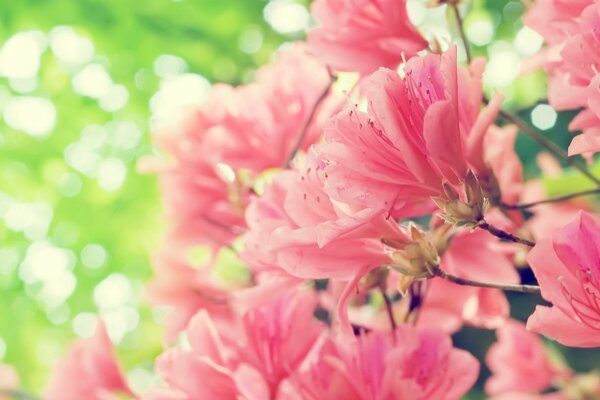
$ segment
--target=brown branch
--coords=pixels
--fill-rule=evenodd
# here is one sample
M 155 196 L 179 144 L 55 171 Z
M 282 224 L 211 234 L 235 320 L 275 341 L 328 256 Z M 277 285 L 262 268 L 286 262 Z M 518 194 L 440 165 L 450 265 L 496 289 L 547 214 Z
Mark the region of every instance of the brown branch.
M 459 11 L 458 6 L 455 2 L 450 1 L 448 4 L 453 11 L 458 27 L 459 32 L 463 45 L 465 52 L 466 57 L 469 64 L 471 63 L 472 59 L 469 43 L 467 40 L 466 35 L 464 29 L 464 22 L 461 16 Z
M 534 207 L 538 205 L 545 204 L 554 203 L 568 200 L 579 197 L 596 194 L 600 194 L 600 189 L 593 189 L 591 190 L 583 191 L 555 197 L 550 198 L 528 203 L 514 204 L 508 204 L 502 203 L 500 207 L 507 209 L 511 209 L 522 210 Z
M 391 329 L 395 336 L 395 332 L 397 327 L 397 323 L 396 323 L 393 311 L 393 304 L 391 300 L 382 286 L 380 289 L 384 302 L 386 310 L 390 324 Z
M 502 230 L 488 223 L 484 220 L 481 220 L 477 226 L 478 227 L 487 231 L 493 235 L 503 240 L 517 243 L 525 245 L 531 247 L 535 247 L 535 242 L 530 241 L 526 239 L 521 238 L 517 236 Z
M 324 90 L 316 100 L 314 105 L 306 119 L 301 129 L 291 150 L 282 167 L 284 168 L 289 168 L 291 162 L 301 147 L 305 137 L 314 119 L 318 109 L 321 104 L 329 93 L 336 78 L 329 72 L 330 81 Z
M 590 172 L 586 167 L 575 159 L 569 157 L 568 154 L 554 143 L 545 137 L 533 127 L 516 115 L 504 110 L 500 110 L 499 115 L 510 122 L 514 124 L 524 133 L 529 136 L 543 146 L 554 155 L 572 167 L 579 171 L 598 186 L 600 186 L 600 180 L 592 174 Z
M 501 284 L 495 283 L 474 281 L 449 274 L 437 267 L 433 272 L 434 275 L 450 282 L 461 285 L 478 287 L 499 289 L 506 291 L 511 291 L 523 293 L 527 293 L 540 294 L 540 287 L 535 285 L 506 284 Z

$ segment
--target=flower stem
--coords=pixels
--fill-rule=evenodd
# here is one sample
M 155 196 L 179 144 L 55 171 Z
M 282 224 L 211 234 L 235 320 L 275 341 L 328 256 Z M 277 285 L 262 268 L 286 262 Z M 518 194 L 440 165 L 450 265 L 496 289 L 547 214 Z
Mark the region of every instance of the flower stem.
M 383 297 L 384 302 L 390 325 L 392 332 L 395 332 L 397 327 L 397 323 L 396 323 L 393 311 L 393 304 L 390 298 L 383 287 L 381 287 L 380 290 Z
M 521 238 L 517 236 L 502 230 L 488 223 L 482 219 L 477 226 L 478 227 L 487 231 L 493 235 L 503 240 L 509 241 L 525 245 L 530 247 L 534 247 L 535 243 L 526 239 Z
M 540 294 L 540 287 L 536 285 L 505 284 L 486 282 L 481 282 L 455 276 L 447 273 L 439 268 L 436 268 L 433 272 L 434 276 L 440 277 L 440 278 L 460 285 L 490 288 L 494 288 L 506 291 L 511 291 L 523 293 L 529 293 Z
M 569 157 L 566 152 L 559 147 L 554 143 L 548 139 L 518 116 L 510 112 L 504 110 L 500 110 L 499 115 L 503 118 L 514 124 L 524 133 L 529 136 L 543 146 L 554 155 L 572 167 L 580 171 L 584 175 L 600 187 L 600 180 L 592 174 L 590 172 L 586 167 L 575 159 Z
M 331 90 L 332 86 L 336 79 L 334 75 L 329 71 L 330 80 L 329 82 L 321 94 L 317 99 L 314 104 L 301 129 L 291 150 L 282 167 L 284 168 L 289 168 L 291 162 L 301 147 L 305 137 L 309 129 L 311 124 L 314 119 L 318 109 L 321 104 L 325 99 Z
M 578 192 L 565 195 L 559 196 L 528 203 L 516 204 L 501 204 L 501 208 L 510 209 L 522 210 L 534 207 L 541 204 L 546 204 L 564 201 L 579 197 L 584 196 L 595 194 L 600 194 L 600 189 L 594 189 L 590 190 Z
M 457 23 L 460 36 L 463 43 L 464 48 L 467 61 L 470 64 L 472 60 L 469 43 L 468 43 L 464 29 L 464 23 L 459 11 L 457 3 L 451 1 L 447 3 L 451 9 L 452 9 Z

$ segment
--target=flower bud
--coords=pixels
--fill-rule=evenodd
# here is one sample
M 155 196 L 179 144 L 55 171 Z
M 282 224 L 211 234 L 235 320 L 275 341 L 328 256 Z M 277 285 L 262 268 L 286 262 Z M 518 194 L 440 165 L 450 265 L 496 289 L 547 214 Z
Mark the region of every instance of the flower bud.
M 432 198 L 433 202 L 444 212 L 439 216 L 449 223 L 461 227 L 474 227 L 478 225 L 483 218 L 484 212 L 488 205 L 488 201 L 477 178 L 470 170 L 465 178 L 463 185 L 466 201 L 461 200 L 459 194 L 455 188 L 447 182 L 444 182 L 443 187 L 445 197 L 436 197 Z
M 399 291 L 404 295 L 414 279 L 425 279 L 435 276 L 435 271 L 438 267 L 439 261 L 439 256 L 436 247 L 429 237 L 422 232 L 414 225 L 409 225 L 409 231 L 412 241 L 406 244 L 400 249 L 393 251 L 390 255 L 391 262 L 390 267 L 403 275 L 399 284 Z

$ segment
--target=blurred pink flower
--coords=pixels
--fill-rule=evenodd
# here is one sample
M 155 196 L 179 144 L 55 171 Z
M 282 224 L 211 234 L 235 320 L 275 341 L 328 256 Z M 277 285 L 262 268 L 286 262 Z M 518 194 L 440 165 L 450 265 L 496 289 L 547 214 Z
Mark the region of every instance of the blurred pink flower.
M 184 243 L 206 243 L 218 246 L 229 243 L 245 229 L 244 210 L 251 196 L 255 179 L 266 169 L 282 166 L 290 155 L 318 100 L 329 86 L 330 78 L 327 69 L 309 53 L 304 45 L 298 43 L 279 53 L 273 63 L 260 69 L 255 83 L 235 88 L 222 84 L 214 86 L 207 102 L 198 108 L 189 110 L 179 126 L 157 132 L 155 139 L 156 145 L 168 155 L 166 160 L 155 158 L 143 160 L 139 169 L 160 173 L 162 190 L 172 226 L 171 237 Z M 318 127 L 336 105 L 326 102 L 321 105 L 300 146 L 302 151 L 321 136 Z
M 544 39 L 547 44 L 552 45 L 560 44 L 569 36 L 577 32 L 577 19 L 581 13 L 588 5 L 592 4 L 595 0 L 536 0 L 528 9 L 526 13 L 523 17 L 523 23 L 538 32 Z
M 44 399 L 51 400 L 79 400 L 83 399 L 96 400 L 108 400 L 117 399 L 119 394 L 133 395 L 117 363 L 115 353 L 103 323 L 99 322 L 94 335 L 73 344 L 64 358 L 54 367 L 51 379 L 45 391 Z
M 477 378 L 479 367 L 477 360 L 467 352 L 453 348 L 450 337 L 438 331 L 422 330 L 406 325 L 400 325 L 394 333 L 387 331 L 374 331 L 363 333 L 358 336 L 338 336 L 316 348 L 290 379 L 288 390 L 295 395 L 288 398 L 307 400 L 338 399 L 361 400 L 452 400 L 461 398 L 471 387 Z
M 166 339 L 169 343 L 174 340 L 177 334 L 186 328 L 191 318 L 201 309 L 207 310 L 216 321 L 229 321 L 232 317 L 229 301 L 230 291 L 215 280 L 211 275 L 211 270 L 209 266 L 202 266 L 195 268 L 187 264 L 181 255 L 176 256 L 178 249 L 174 246 L 164 246 L 170 250 L 163 250 L 154 255 L 152 262 L 155 273 L 155 277 L 147 286 L 146 298 L 152 305 L 172 307 L 165 322 L 166 330 Z
M 510 320 L 504 326 L 497 330 L 498 341 L 491 346 L 486 357 L 486 362 L 492 373 L 485 386 L 486 392 L 490 395 L 495 395 L 511 393 L 536 394 L 543 392 L 551 386 L 556 379 L 569 372 L 564 366 L 560 368 L 552 363 L 540 337 L 526 330 L 525 325 L 515 320 Z
M 251 400 L 276 399 L 282 382 L 300 365 L 325 327 L 312 317 L 317 302 L 313 291 L 297 290 L 284 293 L 272 303 L 246 312 L 227 329 L 218 329 L 206 311 L 200 311 L 193 319 L 187 331 L 191 350 L 177 348 L 168 351 L 157 360 L 157 370 L 169 388 L 153 390 L 146 395 L 147 399 L 169 399 L 173 398 L 219 400 L 244 398 Z
M 541 57 L 543 66 L 550 74 L 548 97 L 551 105 L 558 110 L 583 109 L 570 123 L 569 128 L 573 131 L 583 131 L 583 134 L 574 138 L 569 148 L 569 155 L 581 154 L 588 156 L 600 150 L 600 75 L 597 67 L 600 61 L 600 3 L 593 0 L 543 0 L 536 2 L 523 19 L 525 23 L 540 33 L 551 47 L 546 50 Z
M 544 306 L 537 306 L 535 312 L 530 317 L 527 325 L 528 329 L 552 338 L 565 345 L 577 347 L 596 347 L 600 345 L 600 224 L 589 213 L 580 212 L 574 220 L 562 228 L 549 238 L 539 240 L 528 256 L 528 261 L 536 276 L 541 288 L 543 298 L 552 303 L 552 307 Z
M 428 43 L 419 33 L 409 20 L 405 0 L 317 0 L 312 4 L 311 12 L 320 25 L 308 33 L 308 43 L 319 57 L 334 69 L 342 71 L 354 71 L 366 75 L 382 67 L 395 68 L 402 62 L 404 55 L 407 59 L 419 51 L 427 48 Z
M 1 393 L 17 389 L 19 385 L 19 378 L 18 374 L 16 370 L 13 366 L 5 364 L 0 364 L 0 400 L 8 400 L 13 397 L 9 396 L 5 396 Z
M 390 211 L 393 216 L 413 214 L 416 208 L 428 203 L 429 197 L 442 194 L 443 181 L 458 186 L 471 168 L 479 176 L 487 176 L 490 172 L 485 160 L 484 149 L 485 135 L 500 106 L 501 98 L 497 95 L 485 109 L 480 112 L 482 97 L 481 75 L 484 67 L 482 60 L 474 60 L 470 71 L 457 68 L 456 46 L 441 55 L 432 54 L 421 57 L 413 57 L 405 65 L 403 79 L 394 71 L 382 69 L 369 77 L 368 114 L 352 109 L 339 113 L 325 129 L 325 144 L 319 147 L 319 156 L 326 165 L 326 190 L 336 200 L 345 202 L 355 210 L 365 209 Z

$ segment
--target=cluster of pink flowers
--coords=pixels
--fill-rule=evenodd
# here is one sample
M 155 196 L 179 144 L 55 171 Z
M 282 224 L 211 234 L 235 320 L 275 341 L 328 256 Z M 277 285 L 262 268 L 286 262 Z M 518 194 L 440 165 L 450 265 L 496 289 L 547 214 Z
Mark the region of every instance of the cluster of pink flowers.
M 216 84 L 204 106 L 189 110 L 179 125 L 156 134 L 156 143 L 166 157 L 144 160 L 140 167 L 159 174 L 170 225 L 164 245 L 154 256 L 156 275 L 147 292 L 151 303 L 171 308 L 166 324 L 165 352 L 155 361 L 160 384 L 144 393 L 133 393 L 124 379 L 102 324 L 94 337 L 77 343 L 55 371 L 47 392 L 47 399 L 112 399 L 121 394 L 151 400 L 303 400 L 340 399 L 381 400 L 404 399 L 450 400 L 462 398 L 475 384 L 481 365 L 468 351 L 454 347 L 450 335 L 467 325 L 496 331 L 498 339 L 485 358 L 492 373 L 484 390 L 495 399 L 567 399 L 600 397 L 600 375 L 577 373 L 553 358 L 541 335 L 567 346 L 600 348 L 600 222 L 579 199 L 542 202 L 544 190 L 540 180 L 525 180 L 514 146 L 520 125 L 497 126 L 504 98 L 496 93 L 488 99 L 483 94 L 484 59 L 476 58 L 461 66 L 455 44 L 442 51 L 423 37 L 407 17 L 406 0 L 316 0 L 311 7 L 318 26 L 309 32 L 307 43 L 294 43 L 281 50 L 270 64 L 257 71 L 256 82 L 235 88 Z M 544 36 L 547 45 L 536 59 L 550 74 L 550 103 L 558 109 L 583 109 L 570 126 L 585 133 L 575 138 L 569 152 L 591 154 L 600 148 L 600 1 L 538 0 L 528 11 L 524 22 Z M 503 290 L 541 293 L 540 304 L 525 324 L 510 318 L 510 305 Z M 214 271 L 222 252 L 234 252 L 246 270 L 238 279 L 225 279 Z M 351 71 L 361 76 L 351 92 L 339 92 L 335 74 Z M 549 154 L 541 153 L 538 161 L 544 174 L 554 174 L 559 167 Z M 523 285 L 518 270 L 532 270 L 539 285 Z M 202 265 L 195 265 L 191 253 L 201 247 L 210 254 Z M 525 214 L 519 205 L 532 202 Z

